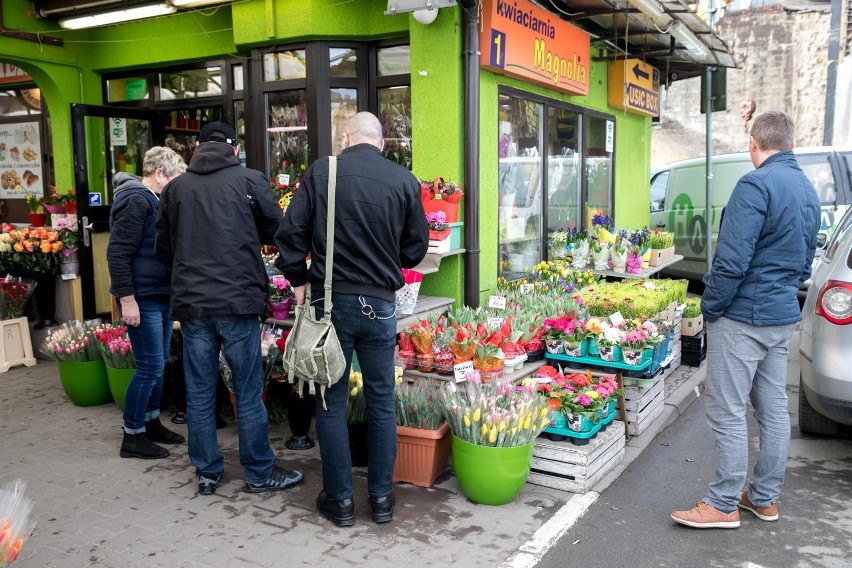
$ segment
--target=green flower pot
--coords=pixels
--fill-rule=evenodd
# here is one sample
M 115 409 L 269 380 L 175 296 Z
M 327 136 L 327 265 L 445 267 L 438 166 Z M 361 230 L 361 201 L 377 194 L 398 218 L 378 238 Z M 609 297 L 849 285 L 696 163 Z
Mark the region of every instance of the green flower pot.
M 521 491 L 528 477 L 531 465 L 534 443 L 515 447 L 493 447 L 471 444 L 452 435 L 452 455 L 453 465 L 462 493 L 473 502 L 488 505 L 501 505 L 513 501 Z
M 77 406 L 92 406 L 104 404 L 109 401 L 110 392 L 105 365 L 101 359 L 96 361 L 76 362 L 57 362 L 62 387 L 71 401 Z
M 110 390 L 114 400 L 119 409 L 124 410 L 127 389 L 135 373 L 135 368 L 126 369 L 122 368 L 118 368 L 106 367 L 107 376 Z

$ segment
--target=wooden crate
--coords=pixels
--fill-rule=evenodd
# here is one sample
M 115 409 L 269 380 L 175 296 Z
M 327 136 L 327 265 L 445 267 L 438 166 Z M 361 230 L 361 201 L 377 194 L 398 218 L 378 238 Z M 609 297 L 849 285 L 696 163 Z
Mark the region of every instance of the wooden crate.
M 576 446 L 569 441 L 557 442 L 541 437 L 536 441 L 533 454 L 532 468 L 528 479 L 529 483 L 577 493 L 585 493 L 624 459 L 625 449 L 624 423 L 615 419 L 604 431 L 599 433 L 584 446 Z
M 665 379 L 661 376 L 651 387 L 643 388 L 636 386 L 624 386 L 625 407 L 627 416 L 627 433 L 632 436 L 638 436 L 660 415 L 664 407 L 665 391 Z

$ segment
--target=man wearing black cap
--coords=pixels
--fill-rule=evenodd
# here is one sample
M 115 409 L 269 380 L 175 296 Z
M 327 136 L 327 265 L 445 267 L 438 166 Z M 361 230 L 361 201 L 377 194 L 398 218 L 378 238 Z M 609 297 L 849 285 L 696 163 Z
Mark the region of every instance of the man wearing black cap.
M 234 128 L 222 122 L 211 122 L 202 127 L 197 148 L 184 175 L 167 185 L 161 196 L 156 226 L 156 253 L 161 262 L 172 269 L 172 316 L 181 323 L 184 346 L 184 369 L 187 397 L 188 450 L 199 481 L 199 495 L 213 495 L 224 470 L 223 456 L 218 446 L 214 413 L 220 348 L 232 370 L 238 417 L 240 461 L 245 470 L 246 492 L 263 492 L 287 489 L 304 481 L 302 472 L 278 468 L 268 440 L 266 408 L 261 400 L 262 385 L 260 331 L 259 321 L 266 308 L 268 282 L 260 251 L 261 244 L 272 244 L 282 216 L 265 177 L 260 172 L 242 167 L 237 157 L 239 146 Z

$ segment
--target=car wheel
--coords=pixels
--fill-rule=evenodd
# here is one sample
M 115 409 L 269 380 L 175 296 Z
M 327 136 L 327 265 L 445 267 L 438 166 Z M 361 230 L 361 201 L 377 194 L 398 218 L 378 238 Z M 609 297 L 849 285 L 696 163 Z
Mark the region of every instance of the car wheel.
M 799 407 L 799 422 L 800 430 L 805 433 L 826 436 L 836 436 L 839 432 L 839 424 L 830 419 L 823 416 L 814 409 L 807 400 L 803 384 L 800 376 Z

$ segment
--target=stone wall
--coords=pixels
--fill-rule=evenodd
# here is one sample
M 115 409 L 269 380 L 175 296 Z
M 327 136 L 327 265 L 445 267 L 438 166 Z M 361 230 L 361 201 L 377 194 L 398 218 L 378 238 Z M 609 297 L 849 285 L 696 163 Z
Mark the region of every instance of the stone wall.
M 768 110 L 782 110 L 792 115 L 797 127 L 797 145 L 802 146 L 822 145 L 823 141 L 830 14 L 826 12 L 787 13 L 779 5 L 728 13 L 718 24 L 718 34 L 734 46 L 735 53 L 743 59 L 739 69 L 727 69 L 727 110 L 713 113 L 713 154 L 746 150 L 751 122 L 745 122 L 740 116 L 739 105 L 745 99 L 753 99 L 757 105 L 755 115 Z M 705 155 L 705 115 L 700 113 L 700 78 L 696 77 L 672 83 L 663 93 L 661 124 L 652 129 L 652 168 L 674 161 Z

